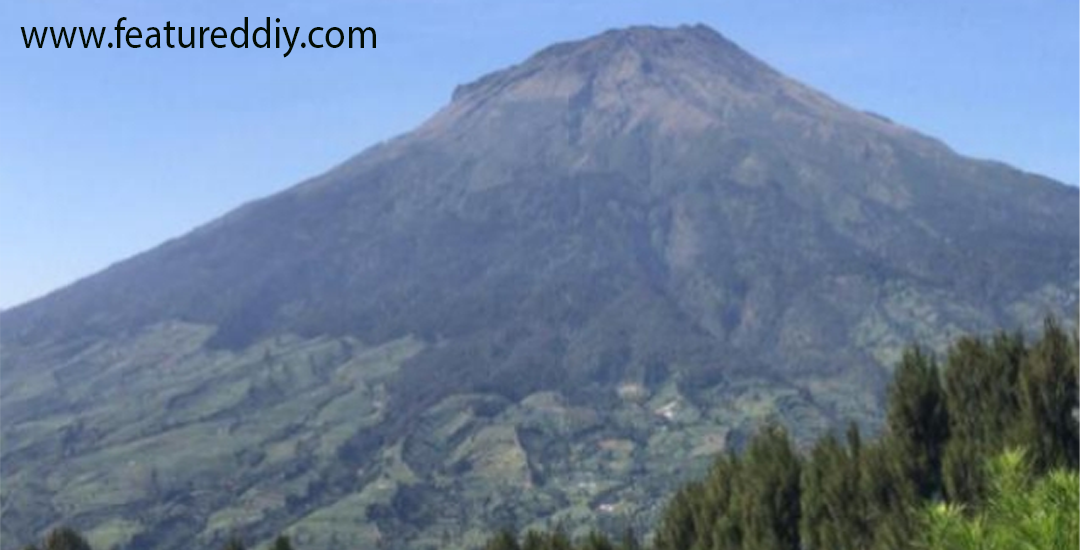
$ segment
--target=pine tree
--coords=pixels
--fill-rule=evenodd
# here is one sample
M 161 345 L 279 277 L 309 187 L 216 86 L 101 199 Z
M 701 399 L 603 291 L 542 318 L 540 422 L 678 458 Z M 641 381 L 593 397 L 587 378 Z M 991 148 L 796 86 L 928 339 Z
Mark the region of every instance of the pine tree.
M 812 550 L 842 550 L 862 548 L 864 540 L 859 513 L 861 496 L 855 460 L 831 433 L 818 440 L 805 464 L 802 479 L 800 535 L 803 547 Z
M 852 421 L 849 424 L 845 435 L 849 458 L 846 471 L 844 475 L 854 496 L 847 505 L 850 510 L 852 525 L 852 547 L 862 549 L 868 548 L 872 539 L 872 534 L 868 519 L 867 500 L 863 492 L 863 470 L 864 452 L 861 433 L 858 424 Z
M 702 488 L 700 483 L 691 482 L 677 491 L 662 513 L 656 532 L 654 545 L 656 550 L 678 550 L 689 549 L 697 542 L 699 535 L 697 531 L 694 519 L 696 504 L 700 499 Z
M 735 505 L 743 469 L 740 459 L 732 452 L 719 458 L 714 464 L 704 485 L 699 506 L 700 510 L 696 514 L 696 529 L 699 534 L 698 540 L 702 548 L 717 549 L 738 548 L 742 542 L 742 529 Z
M 800 462 L 784 428 L 771 423 L 764 426 L 750 442 L 746 451 L 740 478 L 736 508 L 739 514 L 743 538 L 741 547 L 746 550 L 799 550 L 800 496 Z
M 507 530 L 502 530 L 486 543 L 483 550 L 521 550 L 516 537 L 513 533 Z
M 618 550 L 642 550 L 642 547 L 633 528 L 628 526 L 624 531 L 618 546 Z
M 921 350 L 917 345 L 905 351 L 890 388 L 887 421 L 886 445 L 898 471 L 902 477 L 914 486 L 916 496 L 923 499 L 933 498 L 941 493 L 941 462 L 944 446 L 948 436 L 948 416 L 938 368 L 935 361 Z
M 981 500 L 985 489 L 985 474 L 982 469 L 979 459 L 986 447 L 971 439 L 957 437 L 950 440 L 946 447 L 942 463 L 942 473 L 945 496 L 950 503 L 959 504 L 975 505 Z
M 274 541 L 271 548 L 273 550 L 294 550 L 289 537 L 284 535 L 279 535 Z
M 978 338 L 966 337 L 959 339 L 950 349 L 946 363 L 944 388 L 949 416 L 950 431 L 942 462 L 942 476 L 946 497 L 953 503 L 973 504 L 977 503 L 985 489 L 982 457 L 1000 454 L 1019 432 L 1020 406 L 1018 379 L 1025 353 L 1023 336 L 998 333 L 989 344 Z
M 989 368 L 992 379 L 992 390 L 985 398 L 983 413 L 986 417 L 983 435 L 996 456 L 1010 447 L 1015 447 L 1018 443 L 1010 437 L 1018 428 L 1021 411 L 1020 372 L 1028 351 L 1022 334 L 1018 332 L 1013 334 L 1000 332 L 992 339 Z
M 980 493 L 980 464 L 973 459 L 980 451 L 982 445 L 988 445 L 985 435 L 989 427 L 994 424 L 993 416 L 996 412 L 986 410 L 997 384 L 991 371 L 990 354 L 982 340 L 972 337 L 964 337 L 957 341 L 948 352 L 944 377 L 945 400 L 949 413 L 949 440 L 946 444 L 942 461 L 942 476 L 945 493 L 950 502 L 973 503 Z
M 89 544 L 79 533 L 72 529 L 65 527 L 61 527 L 53 530 L 46 536 L 43 546 L 43 550 L 92 550 Z
M 534 531 L 534 529 L 529 529 L 529 532 L 525 534 L 525 537 L 522 541 L 522 550 L 545 550 L 545 538 L 543 534 L 538 531 Z
M 1057 467 L 1077 468 L 1079 443 L 1077 418 L 1074 413 L 1078 406 L 1077 351 L 1074 342 L 1053 318 L 1046 320 L 1041 340 L 1029 351 L 1020 374 L 1022 422 L 1020 430 L 1023 445 L 1030 451 L 1033 466 L 1037 472 L 1041 473 Z
M 616 550 L 614 544 L 604 535 L 596 531 L 592 531 L 587 537 L 583 544 L 580 546 L 580 550 Z
M 831 540 L 835 537 L 829 536 L 832 529 L 831 520 L 832 512 L 826 502 L 825 487 L 829 473 L 835 469 L 834 461 L 838 453 L 833 449 L 838 446 L 835 438 L 830 434 L 818 440 L 805 463 L 802 475 L 801 512 L 800 535 L 802 543 L 808 550 L 826 549 L 826 540 Z
M 1073 353 L 1073 359 L 1072 366 L 1075 374 L 1080 378 L 1080 303 L 1076 307 L 1076 315 L 1074 319 L 1074 323 L 1070 334 Z
M 914 531 L 913 519 L 909 513 L 917 503 L 913 484 L 900 474 L 895 462 L 890 460 L 890 452 L 881 443 L 865 447 L 861 451 L 861 466 L 860 491 L 865 512 L 865 522 L 869 539 L 864 548 L 875 550 L 894 550 L 905 547 Z
M 546 550 L 572 550 L 573 546 L 568 536 L 562 528 L 558 528 L 549 536 L 545 546 Z
M 536 530 L 529 530 L 525 535 L 522 542 L 521 547 L 522 550 L 544 550 L 548 547 L 545 546 L 545 536 Z
M 223 550 L 245 550 L 246 547 L 242 539 L 237 535 L 232 535 L 226 542 Z

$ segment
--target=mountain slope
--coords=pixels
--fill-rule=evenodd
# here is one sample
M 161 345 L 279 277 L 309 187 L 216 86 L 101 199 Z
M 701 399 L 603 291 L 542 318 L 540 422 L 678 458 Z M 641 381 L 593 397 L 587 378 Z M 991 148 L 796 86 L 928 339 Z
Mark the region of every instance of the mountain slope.
M 963 158 L 938 142 L 875 115 L 858 112 L 781 75 L 707 27 L 630 28 L 548 48 L 519 64 L 456 89 L 451 103 L 420 127 L 283 193 L 254 202 L 186 235 L 2 316 L 4 540 L 18 540 L 62 516 L 98 529 L 101 537 L 177 548 L 195 534 L 211 541 L 236 527 L 261 535 L 286 527 L 344 545 L 377 539 L 440 546 L 493 523 L 604 514 L 640 518 L 636 505 L 739 436 L 757 417 L 778 414 L 808 435 L 848 416 L 874 425 L 883 375 L 899 347 L 914 337 L 940 344 L 955 332 L 1030 326 L 1046 312 L 1071 313 L 1077 299 L 1077 190 L 1003 165 Z M 105 473 L 118 462 L 136 473 Z

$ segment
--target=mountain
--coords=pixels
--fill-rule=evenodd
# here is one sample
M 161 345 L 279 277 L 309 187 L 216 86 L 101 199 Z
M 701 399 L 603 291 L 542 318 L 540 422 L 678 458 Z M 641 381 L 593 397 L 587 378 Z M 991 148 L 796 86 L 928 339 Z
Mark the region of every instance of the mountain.
M 457 88 L 450 103 L 417 129 L 365 151 L 316 179 L 248 204 L 186 235 L 0 316 L 3 545 L 26 541 L 58 519 L 74 524 L 100 543 L 169 549 L 216 543 L 235 530 L 257 540 L 286 529 L 305 548 L 445 548 L 476 543 L 491 526 L 599 521 L 612 527 L 648 521 L 656 511 L 650 500 L 701 468 L 712 454 L 739 443 L 760 419 L 777 416 L 804 440 L 850 418 L 877 427 L 883 384 L 899 349 L 913 339 L 938 347 L 956 333 L 1034 327 L 1044 314 L 1073 315 L 1078 302 L 1078 190 L 998 163 L 964 158 L 937 141 L 879 116 L 855 110 L 782 75 L 706 26 L 668 28 L 634 27 L 547 48 L 522 63 Z

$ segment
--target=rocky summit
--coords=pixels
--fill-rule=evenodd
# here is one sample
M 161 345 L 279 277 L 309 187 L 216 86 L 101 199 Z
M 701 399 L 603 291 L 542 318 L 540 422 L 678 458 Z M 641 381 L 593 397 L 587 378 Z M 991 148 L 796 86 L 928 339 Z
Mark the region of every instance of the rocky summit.
M 475 546 L 494 526 L 648 525 L 666 493 L 767 418 L 778 419 L 803 441 L 847 420 L 879 426 L 884 382 L 901 348 L 912 340 L 938 347 L 960 332 L 1034 328 L 1045 314 L 1072 316 L 1078 307 L 1078 189 L 995 162 L 967 158 L 908 127 L 849 107 L 774 70 L 708 27 L 634 27 L 549 47 L 521 63 L 456 88 L 450 103 L 417 129 L 365 151 L 323 175 L 246 205 L 190 233 L 0 316 L 2 537 L 5 549 L 61 521 L 83 530 L 98 547 L 177 549 L 219 543 L 234 532 L 258 542 L 285 531 L 303 548 L 451 548 Z

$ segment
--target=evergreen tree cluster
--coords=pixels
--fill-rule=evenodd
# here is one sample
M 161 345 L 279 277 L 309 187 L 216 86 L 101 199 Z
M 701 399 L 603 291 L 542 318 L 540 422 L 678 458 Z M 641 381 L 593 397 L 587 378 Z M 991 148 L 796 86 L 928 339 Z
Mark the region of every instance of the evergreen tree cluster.
M 92 550 L 91 546 L 79 533 L 72 529 L 67 527 L 59 527 L 49 532 L 45 537 L 40 546 L 40 550 Z M 24 547 L 24 550 L 39 550 L 38 546 L 31 544 Z
M 492 537 L 485 545 L 482 550 L 641 550 L 642 548 L 638 540 L 631 531 L 627 531 L 618 542 L 611 541 L 607 536 L 597 532 L 593 532 L 576 544 L 561 530 L 557 530 L 550 532 L 542 532 L 531 530 L 519 539 L 513 532 L 505 530 Z
M 1078 391 L 1077 340 L 1052 319 L 1046 321 L 1042 337 L 1029 346 L 1021 335 L 1000 333 L 990 338 L 963 337 L 949 349 L 941 366 L 933 355 L 915 345 L 906 350 L 896 368 L 889 390 L 885 430 L 876 441 L 864 445 L 857 425 L 850 425 L 843 437 L 827 434 L 804 453 L 798 453 L 783 427 L 770 423 L 761 428 L 740 455 L 730 453 L 717 459 L 705 479 L 684 485 L 670 500 L 655 529 L 652 550 L 890 550 L 910 548 L 954 548 L 926 540 L 928 517 L 924 510 L 937 506 L 969 516 L 982 513 L 1002 494 L 986 465 L 995 457 L 1009 454 L 1011 449 L 1026 449 L 1025 469 L 1034 477 L 1067 475 L 1078 467 Z M 595 534 L 582 546 L 570 546 L 563 536 L 558 544 L 524 546 L 505 533 L 491 540 L 488 550 L 528 548 L 619 548 Z

